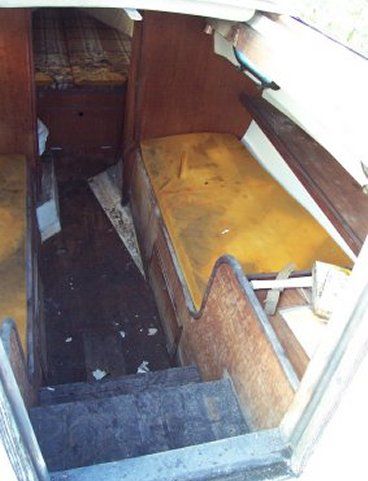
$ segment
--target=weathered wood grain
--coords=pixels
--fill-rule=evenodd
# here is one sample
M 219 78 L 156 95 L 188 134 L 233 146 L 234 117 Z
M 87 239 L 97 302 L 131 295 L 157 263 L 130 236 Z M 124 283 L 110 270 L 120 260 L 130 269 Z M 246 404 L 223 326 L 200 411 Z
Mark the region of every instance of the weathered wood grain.
M 39 407 L 31 409 L 30 416 L 49 469 L 53 471 L 120 460 L 212 441 L 246 433 L 248 429 L 242 416 L 229 380 L 221 380 L 208 383 L 198 383 L 168 387 L 157 385 L 149 389 L 129 394 Z

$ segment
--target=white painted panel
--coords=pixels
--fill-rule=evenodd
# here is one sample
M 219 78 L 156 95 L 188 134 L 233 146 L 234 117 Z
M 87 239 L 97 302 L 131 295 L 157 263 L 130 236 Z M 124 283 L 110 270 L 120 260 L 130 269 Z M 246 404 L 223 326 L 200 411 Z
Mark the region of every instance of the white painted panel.
M 339 233 L 311 196 L 300 182 L 281 156 L 256 123 L 252 121 L 242 141 L 247 148 L 259 162 L 284 188 L 288 192 L 312 215 L 346 253 L 353 261 L 356 257 Z
M 9 481 L 18 481 L 15 473 L 9 458 L 8 454 L 5 449 L 4 445 L 1 439 L 0 440 L 0 463 L 3 479 Z
M 368 154 L 367 141 L 365 133 L 367 123 L 359 106 L 360 102 L 356 100 L 356 111 L 349 116 L 335 107 L 335 116 L 328 115 L 328 122 L 321 108 L 322 104 L 327 112 L 331 112 L 333 109 L 326 99 L 316 98 L 314 102 L 307 96 L 300 96 L 296 99 L 282 90 L 276 91 L 266 90 L 262 96 L 293 120 L 319 143 L 326 148 L 354 179 L 362 186 L 368 183 L 361 166 L 361 162 L 368 166 Z M 361 103 L 364 104 L 364 94 L 361 99 Z M 347 98 L 345 102 L 351 102 Z

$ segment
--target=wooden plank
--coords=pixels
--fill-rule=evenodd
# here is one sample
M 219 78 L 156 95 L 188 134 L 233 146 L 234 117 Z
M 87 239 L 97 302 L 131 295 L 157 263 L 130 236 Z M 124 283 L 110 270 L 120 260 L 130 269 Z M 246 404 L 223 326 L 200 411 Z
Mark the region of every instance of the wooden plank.
M 283 435 L 288 439 L 293 450 L 291 468 L 297 475 L 305 467 L 311 454 L 318 449 L 317 441 L 323 436 L 324 448 L 331 446 L 336 437 L 342 436 L 345 442 L 339 446 L 338 454 L 345 453 L 346 440 L 351 440 L 354 463 L 356 459 L 356 446 L 358 438 L 354 439 L 358 425 L 363 429 L 367 404 L 365 400 L 367 369 L 368 318 L 366 314 L 368 309 L 368 277 L 367 273 L 368 253 L 368 243 L 366 240 L 344 293 L 337 301 L 335 310 L 329 322 L 328 334 L 311 360 L 292 405 L 288 411 L 280 426 Z M 347 433 L 345 427 L 355 423 L 355 428 Z M 321 451 L 314 463 L 325 459 Z M 346 416 L 352 409 L 355 409 L 353 417 Z M 344 409 L 338 408 L 341 401 L 345 404 Z M 328 462 L 333 462 L 331 457 Z M 326 449 L 322 449 L 326 455 Z
M 180 337 L 180 329 L 178 325 L 174 308 L 171 301 L 159 261 L 160 257 L 156 248 L 150 264 L 149 279 L 154 294 L 161 320 L 162 325 L 165 333 L 166 343 L 167 349 L 170 355 L 175 355 L 177 348 L 177 344 Z
M 335 159 L 331 154 L 284 114 L 262 98 L 251 97 L 244 94 L 241 98 L 248 111 L 253 115 L 254 119 L 273 144 L 301 182 L 333 224 L 355 254 L 358 254 L 368 232 L 368 198 L 363 192 L 361 187 Z
M 38 386 L 32 385 L 28 373 L 24 352 L 20 340 L 16 325 L 13 319 L 8 318 L 5 319 L 0 327 L 0 338 L 5 350 L 20 392 L 27 408 L 37 403 L 38 397 Z
M 201 18 L 182 15 L 166 14 L 155 12 L 145 12 L 143 23 L 142 67 L 140 73 L 141 97 L 138 103 L 140 130 L 140 139 L 195 132 L 212 131 L 231 133 L 239 137 L 243 135 L 250 122 L 250 115 L 242 110 L 238 95 L 244 91 L 256 95 L 257 90 L 253 83 L 236 68 L 213 51 L 213 37 L 204 34 L 205 22 Z
M 161 388 L 192 384 L 202 382 L 198 371 L 195 366 L 189 366 L 187 367 L 179 367 L 150 372 L 144 374 L 126 375 L 115 380 L 106 380 L 96 383 L 81 382 L 54 386 L 52 391 L 46 387 L 42 388 L 39 392 L 39 405 L 49 405 L 94 399 L 98 399 L 115 396 L 129 394 L 133 394 L 157 387 Z

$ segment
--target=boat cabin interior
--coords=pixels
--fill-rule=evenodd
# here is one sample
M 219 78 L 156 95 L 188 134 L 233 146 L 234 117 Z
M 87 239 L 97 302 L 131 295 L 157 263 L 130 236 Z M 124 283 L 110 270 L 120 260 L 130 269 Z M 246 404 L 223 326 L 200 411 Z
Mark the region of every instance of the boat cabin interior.
M 160 479 L 152 474 L 166 465 L 168 480 L 272 479 L 290 473 L 290 450 L 283 444 L 279 428 L 292 409 L 303 378 L 328 331 L 331 304 L 348 278 L 368 232 L 368 199 L 362 186 L 296 117 L 269 99 L 284 87 L 266 79 L 244 63 L 240 48 L 258 40 L 247 23 L 232 22 L 229 26 L 205 16 L 145 10 L 47 7 L 39 8 L 0 9 L 1 112 L 0 151 L 0 289 L 1 337 L 10 368 L 2 358 L 1 380 L 13 375 L 23 406 L 23 434 L 35 476 L 17 478 L 44 481 L 51 472 L 53 480 Z

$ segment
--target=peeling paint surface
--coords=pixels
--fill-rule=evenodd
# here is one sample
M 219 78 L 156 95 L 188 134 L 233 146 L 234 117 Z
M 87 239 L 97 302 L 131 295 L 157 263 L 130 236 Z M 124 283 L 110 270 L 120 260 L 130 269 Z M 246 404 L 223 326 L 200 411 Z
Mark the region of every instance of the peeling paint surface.
M 107 215 L 122 241 L 132 257 L 132 258 L 144 278 L 145 276 L 143 266 L 138 244 L 133 222 L 129 206 L 121 207 L 121 196 L 113 181 L 108 169 L 89 180 L 89 184 L 94 194 Z

